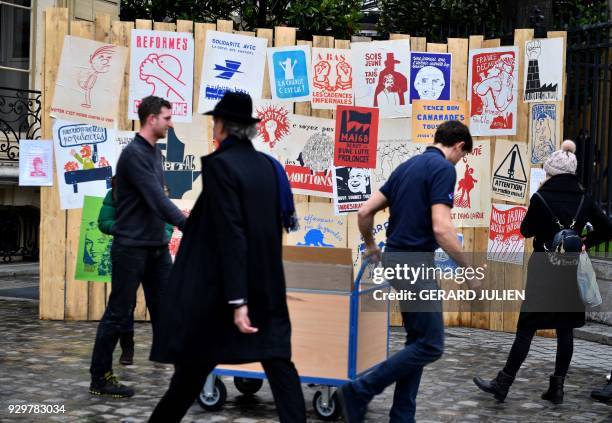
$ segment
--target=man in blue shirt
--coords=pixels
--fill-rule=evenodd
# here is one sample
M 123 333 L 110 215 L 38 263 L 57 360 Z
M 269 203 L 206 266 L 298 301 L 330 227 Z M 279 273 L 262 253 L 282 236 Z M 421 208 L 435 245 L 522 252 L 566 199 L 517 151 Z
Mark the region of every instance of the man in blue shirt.
M 387 268 L 406 265 L 413 267 L 433 267 L 433 252 L 439 246 L 461 266 L 467 265 L 451 219 L 456 177 L 455 164 L 472 150 L 472 139 L 468 128 L 460 122 L 449 121 L 442 124 L 436 132 L 433 146 L 428 147 L 425 152 L 403 163 L 392 173 L 387 181 L 358 211 L 358 225 L 366 246 L 364 256 L 377 263 L 381 258 L 381 251 L 375 243 L 372 231 L 375 213 L 385 208 L 390 207 L 390 216 L 383 265 Z M 407 335 L 405 348 L 377 366 L 372 371 L 350 383 L 343 385 L 338 391 L 338 397 L 345 421 L 349 423 L 364 422 L 368 402 L 392 383 L 396 383 L 393 404 L 390 413 L 390 423 L 415 422 L 416 398 L 424 366 L 439 359 L 443 354 L 444 332 L 441 302 L 428 300 L 427 304 L 402 304 L 402 316 Z M 417 293 L 421 290 L 438 289 L 435 277 L 424 276 L 407 284 L 408 289 Z M 403 285 L 396 280 L 391 280 L 391 284 L 397 289 Z

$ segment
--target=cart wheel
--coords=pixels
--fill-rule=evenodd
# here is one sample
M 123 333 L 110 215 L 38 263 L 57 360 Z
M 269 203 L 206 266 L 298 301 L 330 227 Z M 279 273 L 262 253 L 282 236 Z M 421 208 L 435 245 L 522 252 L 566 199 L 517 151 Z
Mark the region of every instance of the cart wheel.
M 339 406 L 336 393 L 332 394 L 327 404 L 324 404 L 323 399 L 323 394 L 321 391 L 317 391 L 313 398 L 313 406 L 315 413 L 319 419 L 326 421 L 336 421 L 340 413 Z
M 203 388 L 197 398 L 197 401 L 201 407 L 208 411 L 219 411 L 223 406 L 226 401 L 227 395 L 227 391 L 222 379 L 216 378 L 214 385 L 213 391 L 212 395 L 207 396 Z
M 234 384 L 238 391 L 246 395 L 252 395 L 256 393 L 260 390 L 263 385 L 263 380 L 261 379 L 254 378 L 234 377 Z

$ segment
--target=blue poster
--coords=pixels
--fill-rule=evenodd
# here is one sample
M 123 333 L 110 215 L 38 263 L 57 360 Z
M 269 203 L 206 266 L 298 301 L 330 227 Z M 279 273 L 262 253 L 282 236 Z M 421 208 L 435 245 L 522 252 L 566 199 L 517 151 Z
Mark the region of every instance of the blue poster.
M 271 80 L 272 94 L 274 99 L 294 101 L 306 101 L 310 99 L 309 77 L 310 59 L 310 50 L 308 46 L 294 46 L 289 49 L 285 48 L 275 49 L 269 49 L 269 69 L 271 69 Z
M 450 100 L 451 98 L 451 59 L 452 55 L 449 53 L 429 53 L 411 52 L 411 59 L 410 84 L 410 100 Z

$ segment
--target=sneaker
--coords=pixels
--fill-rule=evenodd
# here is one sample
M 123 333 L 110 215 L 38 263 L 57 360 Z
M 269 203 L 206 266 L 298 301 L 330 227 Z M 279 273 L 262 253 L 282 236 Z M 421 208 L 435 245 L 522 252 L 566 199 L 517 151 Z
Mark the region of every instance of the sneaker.
M 594 390 L 591 393 L 591 397 L 599 401 L 606 402 L 612 400 L 612 381 L 610 381 L 609 383 L 602 388 Z
M 336 394 L 337 398 L 343 418 L 346 423 L 363 423 L 365 420 L 365 416 L 367 408 L 367 405 L 361 404 L 356 397 L 350 382 L 343 385 L 337 389 Z
M 89 391 L 92 395 L 106 395 L 115 398 L 124 398 L 133 396 L 135 392 L 133 388 L 120 384 L 117 378 L 113 373 L 109 371 L 101 378 L 92 380 Z

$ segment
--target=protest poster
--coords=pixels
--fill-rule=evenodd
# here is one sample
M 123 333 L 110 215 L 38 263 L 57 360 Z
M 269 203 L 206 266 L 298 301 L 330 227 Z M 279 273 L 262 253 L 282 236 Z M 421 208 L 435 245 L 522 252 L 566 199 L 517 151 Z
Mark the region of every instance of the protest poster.
M 526 160 L 527 154 L 527 144 L 523 142 L 514 142 L 497 139 L 495 147 L 495 152 L 493 164 L 492 187 L 492 198 L 523 204 L 525 203 L 527 189 L 529 164 Z
M 355 106 L 378 107 L 380 111 L 380 118 L 411 117 L 409 84 L 410 74 L 410 40 L 391 40 L 389 41 L 363 42 L 351 43 L 351 63 L 353 67 L 353 87 Z
M 376 168 L 376 152 L 378 136 L 378 119 L 379 110 L 376 108 L 372 108 L 349 106 L 338 106 L 336 110 L 336 124 L 334 150 L 334 166 L 349 166 L 367 168 Z
M 164 98 L 172 104 L 172 118 L 174 122 L 191 122 L 192 118 L 193 77 L 194 59 L 195 52 L 193 34 L 186 32 L 178 32 L 132 29 L 131 33 L 129 101 L 128 118 L 134 120 L 138 120 L 138 108 L 142 98 L 152 95 Z
M 412 138 L 415 143 L 433 143 L 436 130 L 443 122 L 451 120 L 456 120 L 468 126 L 468 112 L 467 103 L 463 101 L 447 101 L 425 100 L 414 100 L 412 104 Z
M 411 119 L 403 118 L 396 119 L 381 119 L 379 124 L 377 150 L 377 165 L 375 169 L 372 169 L 372 191 L 375 192 L 384 184 L 394 170 L 402 163 L 425 150 L 426 145 L 411 142 Z
M 300 115 L 293 115 L 293 122 L 290 142 L 286 144 L 284 165 L 294 194 L 301 194 L 329 198 L 333 197 L 332 171 L 334 154 L 334 140 L 335 124 L 333 120 Z
M 75 273 L 75 279 L 83 281 L 106 282 L 111 282 L 112 268 L 111 252 L 112 240 L 112 236 L 103 233 L 99 230 L 98 221 L 100 210 L 103 204 L 104 196 L 93 196 L 85 195 L 83 199 L 83 205 Z
M 564 39 L 560 37 L 558 38 L 550 38 L 530 40 L 525 42 L 525 55 L 524 60 L 527 66 L 524 66 L 524 102 L 562 101 L 563 97 L 562 86 L 563 88 L 564 52 Z
M 19 140 L 19 186 L 53 186 L 53 140 Z
M 319 48 L 312 48 L 312 68 L 311 72 L 312 80 L 312 95 L 311 104 L 313 109 L 335 109 L 335 105 L 353 105 L 353 69 L 351 63 L 350 51 L 345 49 Z
M 288 102 L 273 100 L 260 99 L 253 101 L 253 116 L 261 120 L 257 124 L 257 135 L 252 141 L 255 148 L 258 150 L 271 155 L 279 159 L 286 154 L 285 148 L 288 143 L 293 142 L 292 136 L 293 122 L 293 104 Z
M 543 164 L 561 143 L 560 137 L 561 131 L 561 121 L 559 113 L 559 103 L 534 103 L 530 105 L 529 123 L 530 145 L 530 160 L 532 165 Z
M 412 103 L 415 100 L 451 100 L 451 71 L 452 53 L 415 52 L 411 52 L 410 87 L 410 99 Z
M 535 193 L 546 180 L 546 172 L 541 168 L 531 168 L 530 172 L 529 191 L 530 189 L 529 195 L 530 200 Z
M 457 227 L 489 227 L 489 215 L 491 202 L 490 161 L 490 140 L 484 141 L 474 141 L 472 152 L 463 157 L 456 165 L 457 179 L 454 196 L 454 206 L 451 212 L 452 223 Z
M 371 169 L 367 169 L 355 167 L 333 167 L 334 210 L 337 215 L 357 211 L 363 203 L 369 199 L 372 193 L 371 182 Z
M 183 234 L 178 228 L 179 227 L 174 227 L 168 246 L 171 258 L 173 262 L 174 262 L 179 249 Z M 193 208 L 195 202 L 190 200 L 171 200 L 182 212 L 185 217 L 188 218 Z
M 492 204 L 490 216 L 489 236 L 487 250 L 487 260 L 521 265 L 523 262 L 523 258 L 525 247 L 525 240 L 520 231 L 520 226 L 527 212 L 527 208 L 523 206 L 500 204 Z
M 123 150 L 135 137 L 136 131 L 119 131 L 119 130 L 115 132 L 115 138 L 116 154 L 117 160 Z
M 53 139 L 61 209 L 82 208 L 84 195 L 104 196 L 107 190 L 111 188 L 111 179 L 115 171 L 117 149 L 114 141 L 115 131 L 102 127 L 65 121 L 56 120 L 53 127 Z
M 347 216 L 343 215 L 338 216 L 334 214 L 334 209 L 331 203 L 312 202 L 310 203 L 296 203 L 296 211 L 299 221 L 299 227 L 298 231 L 288 233 L 287 238 L 286 245 L 309 247 L 345 248 L 347 245 Z
M 310 46 L 306 45 L 299 45 L 297 46 L 291 46 L 268 48 L 267 51 L 270 85 L 273 99 L 286 101 L 297 102 L 309 101 L 311 97 L 310 82 Z
M 470 131 L 473 136 L 483 136 L 516 135 L 516 121 L 518 94 L 518 72 L 519 66 L 518 47 L 504 47 L 470 50 L 469 55 L 468 78 L 468 90 L 467 97 L 470 102 Z
M 57 76 L 53 100 L 51 105 L 50 114 L 53 118 L 69 120 L 74 122 L 92 124 L 109 128 L 117 128 L 120 94 L 128 52 L 128 48 L 67 35 L 64 39 Z
M 208 30 L 206 34 L 206 43 L 203 58 L 202 71 L 198 109 L 199 113 L 204 113 L 212 109 L 228 90 L 247 93 L 254 99 L 260 99 L 262 95 L 267 43 L 267 39 L 235 34 Z

